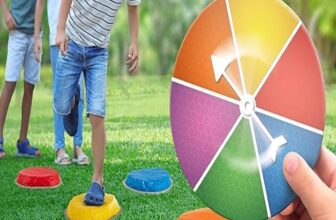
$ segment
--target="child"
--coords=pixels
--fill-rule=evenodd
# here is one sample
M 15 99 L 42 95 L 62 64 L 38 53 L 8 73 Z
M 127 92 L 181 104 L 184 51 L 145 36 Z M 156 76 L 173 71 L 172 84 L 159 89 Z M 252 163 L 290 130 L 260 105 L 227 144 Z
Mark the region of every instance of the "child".
M 53 77 L 53 82 L 55 79 L 55 75 L 57 60 L 59 52 L 59 49 L 56 45 L 55 39 L 60 5 L 61 1 L 59 0 L 47 0 L 47 7 L 48 19 L 50 34 L 49 32 L 50 50 L 50 56 L 51 60 Z M 54 135 L 55 139 L 54 144 L 56 152 L 56 156 L 55 163 L 59 165 L 67 165 L 72 163 L 69 157 L 65 150 L 64 130 L 63 121 L 63 116 L 59 115 L 54 110 Z M 83 95 L 81 94 L 79 102 L 78 111 L 79 118 L 78 121 L 78 127 L 73 140 L 74 146 L 74 157 L 73 161 L 80 165 L 85 165 L 89 164 L 89 159 L 84 153 L 81 148 L 82 144 L 82 132 L 83 126 L 82 122 L 83 102 Z M 35 29 L 34 33 L 35 47 L 35 57 L 38 62 L 42 61 L 41 60 L 41 51 L 42 53 L 41 41 L 39 37 L 39 33 L 41 28 L 41 21 L 43 10 L 44 4 L 44 0 L 37 0 L 36 4 L 35 17 Z M 83 77 L 81 76 L 79 83 L 80 88 L 82 88 Z
M 104 125 L 107 74 L 107 65 L 108 53 L 107 49 L 110 33 L 122 0 L 72 0 L 62 0 L 57 31 L 56 41 L 60 48 L 61 53 L 58 59 L 55 81 L 54 102 L 55 111 L 65 116 L 64 126 L 71 130 L 76 126 L 77 119 L 76 115 L 80 95 L 80 91 L 77 85 L 82 71 L 86 81 L 87 106 L 87 113 L 91 123 L 92 131 L 92 141 L 94 164 L 94 171 L 92 179 L 92 184 L 89 190 L 86 194 L 84 201 L 87 205 L 102 205 L 104 201 L 103 174 L 103 166 L 105 154 L 105 123 Z M 130 26 L 131 43 L 127 63 L 130 67 L 128 71 L 132 72 L 136 70 L 138 62 L 138 7 L 140 0 L 128 0 L 128 7 Z
M 34 59 L 34 17 L 36 0 L 12 0 L 9 11 L 5 0 L 0 0 L 0 4 L 5 20 L 6 26 L 9 32 L 8 49 L 7 60 L 5 74 L 5 80 L 0 99 L 0 158 L 5 157 L 4 146 L 3 129 L 9 105 L 18 80 L 19 80 L 21 67 L 23 66 L 24 70 L 24 93 L 22 103 L 22 113 L 20 134 L 17 143 L 17 156 L 24 156 L 35 157 L 40 155 L 39 150 L 31 145 L 27 137 L 29 123 L 31 110 L 34 87 L 39 81 L 40 77 L 40 64 Z

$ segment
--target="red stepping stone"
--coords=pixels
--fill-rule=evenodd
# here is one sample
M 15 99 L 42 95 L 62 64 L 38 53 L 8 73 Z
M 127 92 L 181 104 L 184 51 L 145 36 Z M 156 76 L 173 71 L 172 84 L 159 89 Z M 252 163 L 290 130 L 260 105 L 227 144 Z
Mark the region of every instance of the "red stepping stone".
M 21 187 L 26 188 L 55 188 L 61 185 L 62 181 L 57 171 L 51 168 L 33 167 L 32 168 L 28 168 L 21 171 L 19 173 L 16 179 L 16 184 Z

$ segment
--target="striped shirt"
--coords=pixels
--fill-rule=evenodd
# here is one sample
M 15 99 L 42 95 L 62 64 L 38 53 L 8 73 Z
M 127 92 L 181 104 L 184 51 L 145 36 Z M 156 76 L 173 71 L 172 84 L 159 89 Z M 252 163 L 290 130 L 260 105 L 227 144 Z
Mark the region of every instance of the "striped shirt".
M 94 46 L 97 47 L 106 48 L 108 45 L 111 30 L 115 21 L 117 13 L 123 0 L 73 0 L 67 20 L 66 27 L 66 33 L 69 38 L 79 44 L 83 46 L 90 47 Z M 129 5 L 139 5 L 142 0 L 127 0 Z

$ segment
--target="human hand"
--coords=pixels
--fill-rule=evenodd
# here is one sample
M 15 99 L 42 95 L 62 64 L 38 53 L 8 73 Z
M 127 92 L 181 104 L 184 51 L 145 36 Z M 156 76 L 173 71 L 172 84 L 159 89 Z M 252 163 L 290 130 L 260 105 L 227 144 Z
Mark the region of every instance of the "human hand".
M 8 30 L 10 31 L 15 29 L 16 27 L 16 23 L 11 13 L 8 13 L 5 17 L 5 24 Z
M 37 62 L 41 62 L 42 49 L 41 40 L 42 39 L 35 39 L 34 44 L 34 52 L 35 58 Z
M 285 157 L 283 170 L 286 180 L 298 196 L 298 198 L 276 217 L 272 218 L 272 220 L 311 219 L 323 220 L 336 219 L 336 156 L 326 148 L 322 146 L 319 158 L 314 171 L 307 164 L 302 157 L 295 153 L 290 153 Z
M 132 43 L 129 48 L 129 50 L 128 57 L 126 63 L 129 67 L 128 71 L 132 74 L 135 74 L 138 67 L 138 45 L 136 43 Z
M 68 37 L 66 35 L 65 30 L 61 30 L 59 29 L 57 30 L 56 39 L 56 44 L 60 49 L 62 55 L 64 56 L 67 51 L 68 47 Z

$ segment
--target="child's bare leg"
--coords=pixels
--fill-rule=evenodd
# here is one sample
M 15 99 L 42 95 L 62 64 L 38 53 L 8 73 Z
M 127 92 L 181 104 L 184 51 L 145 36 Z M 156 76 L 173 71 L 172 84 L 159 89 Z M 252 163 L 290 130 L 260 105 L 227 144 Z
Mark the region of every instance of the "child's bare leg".
M 23 141 L 28 138 L 27 137 L 29 123 L 31 110 L 33 94 L 34 89 L 34 85 L 27 82 L 24 82 L 24 93 L 22 103 L 22 112 L 21 125 L 19 141 Z
M 102 185 L 103 183 L 103 170 L 105 154 L 105 141 L 106 143 L 105 136 L 105 125 L 104 118 L 100 116 L 96 116 L 91 114 L 89 117 L 90 119 L 92 130 L 92 140 L 93 152 L 94 166 L 93 181 L 95 181 Z
M 6 117 L 9 105 L 14 91 L 16 86 L 16 82 L 5 82 L 3 88 L 0 99 L 0 110 L 1 108 L 0 115 L 0 137 L 3 137 L 3 130 Z

